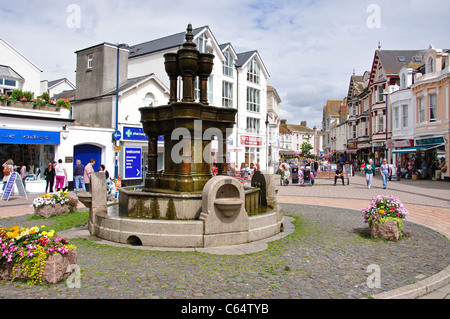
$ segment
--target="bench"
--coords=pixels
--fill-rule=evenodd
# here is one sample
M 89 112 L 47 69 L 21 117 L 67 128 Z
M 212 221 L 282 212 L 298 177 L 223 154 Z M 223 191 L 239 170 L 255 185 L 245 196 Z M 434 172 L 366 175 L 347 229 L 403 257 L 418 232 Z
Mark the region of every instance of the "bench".
M 317 173 L 317 177 L 313 178 L 315 179 L 315 183 L 319 180 L 331 180 L 334 184 L 335 172 L 333 171 L 320 171 L 318 172 Z M 347 185 L 349 185 L 349 177 L 346 171 L 343 171 L 343 176 L 345 181 L 346 178 L 347 182 Z M 341 179 L 338 179 L 338 183 L 339 181 Z

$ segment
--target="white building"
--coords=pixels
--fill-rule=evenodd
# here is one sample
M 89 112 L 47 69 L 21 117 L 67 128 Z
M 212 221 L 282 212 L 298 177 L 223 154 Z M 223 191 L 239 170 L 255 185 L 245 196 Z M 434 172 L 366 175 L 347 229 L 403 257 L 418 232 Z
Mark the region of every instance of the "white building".
M 0 38 L 0 93 L 4 93 L 6 94 L 11 93 L 14 89 L 19 89 L 23 91 L 31 91 L 38 97 L 40 90 L 41 72 L 43 71 L 19 52 L 8 43 L 4 39 Z
M 51 98 L 52 97 L 61 93 L 67 91 L 75 90 L 75 85 L 73 85 L 67 78 L 64 78 L 55 80 L 50 81 L 46 80 L 41 81 L 40 91 L 40 95 L 41 94 L 45 92 L 49 94 Z

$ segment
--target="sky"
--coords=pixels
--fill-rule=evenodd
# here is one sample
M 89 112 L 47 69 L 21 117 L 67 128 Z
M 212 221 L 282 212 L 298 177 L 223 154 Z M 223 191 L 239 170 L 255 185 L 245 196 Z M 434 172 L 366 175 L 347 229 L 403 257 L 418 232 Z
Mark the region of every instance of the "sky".
M 13 0 L 0 0 L 0 36 L 35 64 L 43 71 L 41 80 L 53 80 L 66 77 L 75 84 L 76 51 L 102 42 L 136 44 L 185 31 L 188 22 L 195 27 L 208 25 L 219 43 L 231 42 L 237 53 L 257 49 L 270 75 L 267 84 L 276 88 L 282 100 L 280 107 L 280 117 L 290 124 L 298 124 L 302 121 L 307 121 L 308 126 L 321 129 L 323 107 L 328 100 L 341 100 L 346 98 L 351 74 L 361 75 L 371 68 L 374 55 L 380 42 L 382 50 L 425 50 L 432 44 L 438 48 L 450 48 L 450 18 L 450 1 L 442 0 L 339 0 L 230 0 L 222 1 L 200 0 L 127 0 Z

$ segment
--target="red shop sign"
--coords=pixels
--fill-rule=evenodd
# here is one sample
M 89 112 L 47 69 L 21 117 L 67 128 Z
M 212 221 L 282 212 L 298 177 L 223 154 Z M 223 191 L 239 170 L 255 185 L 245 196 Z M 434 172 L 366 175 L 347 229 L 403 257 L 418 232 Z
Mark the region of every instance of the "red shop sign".
M 262 139 L 261 137 L 251 136 L 241 136 L 241 145 L 250 146 L 261 146 L 262 144 Z

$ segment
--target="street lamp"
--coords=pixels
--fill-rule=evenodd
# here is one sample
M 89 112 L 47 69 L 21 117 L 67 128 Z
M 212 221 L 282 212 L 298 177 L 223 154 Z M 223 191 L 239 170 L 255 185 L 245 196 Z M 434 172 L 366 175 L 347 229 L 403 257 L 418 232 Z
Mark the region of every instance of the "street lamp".
M 385 117 L 386 125 L 386 129 L 385 154 L 385 158 L 388 162 L 389 164 L 388 157 L 388 100 L 389 94 L 388 92 L 384 92 L 383 94 L 385 98 L 385 111 L 386 119 Z
M 130 47 L 126 44 L 122 43 L 123 44 L 117 44 L 117 57 L 116 61 L 117 65 L 116 80 L 116 95 L 115 116 L 115 131 L 119 130 L 118 124 L 118 120 L 119 100 L 119 64 L 120 66 L 119 59 L 119 53 L 120 49 L 127 49 Z M 115 150 L 115 165 L 114 176 L 117 180 L 118 172 L 118 152 L 119 151 Z M 115 146 L 118 146 L 119 141 L 115 139 Z

